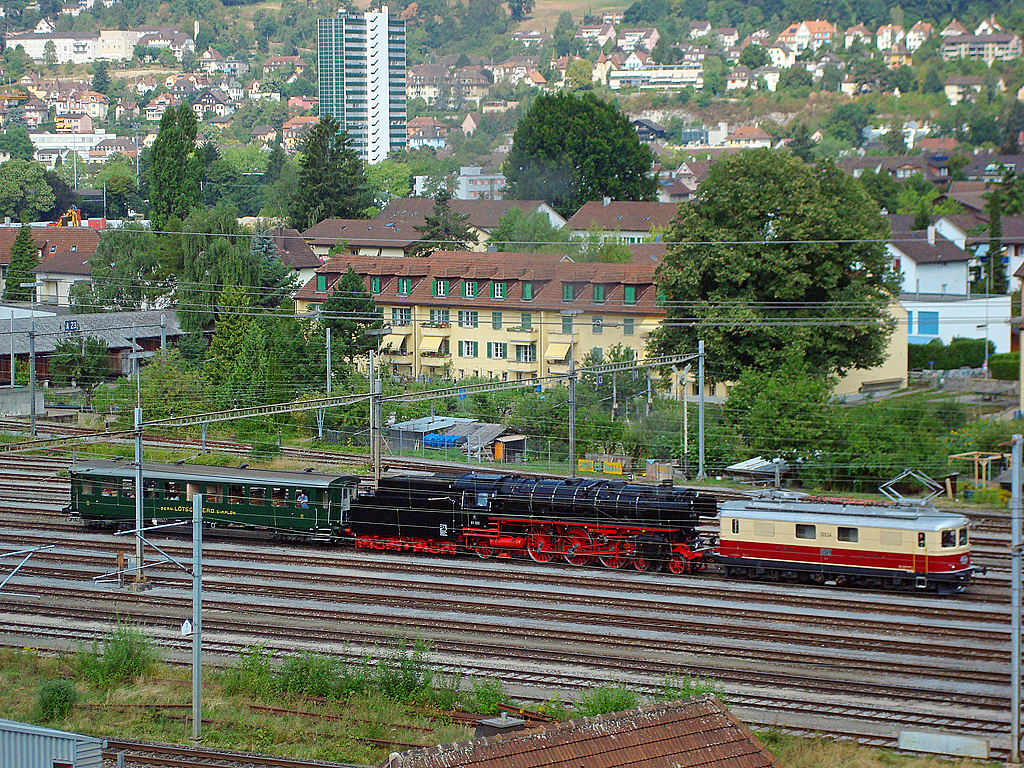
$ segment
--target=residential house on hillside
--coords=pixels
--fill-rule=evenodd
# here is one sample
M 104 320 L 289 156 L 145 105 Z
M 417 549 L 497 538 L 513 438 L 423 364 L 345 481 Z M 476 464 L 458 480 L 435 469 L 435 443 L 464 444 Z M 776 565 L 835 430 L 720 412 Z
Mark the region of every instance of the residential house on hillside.
M 392 258 L 409 256 L 421 236 L 412 223 L 406 222 L 396 223 L 384 220 L 375 220 L 329 218 L 304 231 L 302 236 L 316 256 L 322 261 L 326 261 L 333 250 L 347 255 Z
M 207 89 L 197 96 L 193 104 L 193 109 L 200 120 L 211 114 L 220 117 L 224 117 L 233 113 L 237 106 L 224 94 L 218 90 Z
M 168 109 L 177 107 L 182 103 L 182 99 L 172 94 L 164 93 L 153 98 L 145 107 L 145 116 L 147 121 L 152 122 L 159 122 Z
M 56 227 L 32 226 L 31 230 L 32 238 L 37 251 L 40 263 L 35 271 L 40 284 L 38 299 L 39 304 L 68 305 L 68 291 L 75 282 L 91 279 L 89 261 L 95 254 L 99 243 L 99 232 L 91 227 Z M 20 227 L 0 227 L 0 293 L 4 287 L 13 244 Z
M 566 223 L 574 238 L 585 238 L 594 232 L 624 243 L 640 243 L 653 240 L 657 233 L 668 229 L 679 210 L 674 203 L 614 201 L 607 198 L 603 200 L 586 202 Z
M 964 101 L 974 102 L 984 86 L 984 78 L 975 76 L 954 76 L 946 79 L 944 86 L 944 93 L 952 106 Z
M 946 37 L 942 44 L 940 52 L 944 61 L 950 61 L 959 58 L 966 58 L 974 60 L 980 60 L 990 64 L 996 61 L 1007 61 L 1020 58 L 1022 54 L 1022 48 L 1021 39 L 1018 35 L 1010 33 L 997 33 L 986 35 L 965 35 Z
M 944 38 L 966 35 L 971 32 L 964 25 L 955 18 L 954 17 L 940 33 L 940 37 Z
M 636 132 L 638 137 L 642 142 L 649 143 L 657 141 L 665 141 L 668 137 L 668 132 L 666 128 L 660 124 L 644 118 L 633 120 L 631 124 Z
M 850 48 L 855 40 L 859 41 L 862 45 L 867 46 L 871 45 L 874 37 L 871 31 L 862 23 L 859 23 L 847 29 L 844 36 L 844 43 L 846 48 Z
M 918 50 L 924 42 L 931 38 L 933 32 L 933 28 L 932 24 L 922 21 L 918 21 L 907 33 L 904 43 L 911 52 Z
M 875 35 L 875 47 L 883 51 L 892 47 L 900 43 L 904 40 L 905 34 L 903 27 L 897 24 L 887 24 L 879 27 Z
M 772 137 L 758 125 L 749 125 L 745 126 L 740 126 L 733 130 L 725 139 L 725 147 L 735 147 L 747 149 L 760 148 L 770 148 L 772 145 Z
M 282 143 L 288 153 L 293 153 L 298 150 L 299 146 L 307 131 L 311 127 L 319 122 L 319 117 L 315 116 L 295 116 L 286 121 L 283 125 L 282 130 Z
M 602 48 L 610 42 L 617 43 L 617 34 L 614 26 L 607 24 L 596 24 L 590 25 L 584 24 L 579 27 L 575 33 L 574 38 L 590 45 Z
M 458 214 L 468 216 L 467 223 L 479 241 L 473 250 L 484 250 L 492 232 L 505 214 L 516 207 L 526 215 L 539 211 L 547 216 L 551 225 L 559 229 L 565 225 L 565 220 L 546 203 L 541 201 L 490 199 L 452 199 L 451 210 Z M 396 198 L 390 201 L 373 221 L 415 226 L 423 224 L 426 215 L 433 211 L 434 199 L 427 197 L 418 198 Z
M 632 51 L 641 48 L 649 52 L 653 51 L 660 38 L 658 30 L 654 27 L 648 27 L 644 28 L 624 28 L 619 30 L 615 40 L 618 48 L 624 51 Z

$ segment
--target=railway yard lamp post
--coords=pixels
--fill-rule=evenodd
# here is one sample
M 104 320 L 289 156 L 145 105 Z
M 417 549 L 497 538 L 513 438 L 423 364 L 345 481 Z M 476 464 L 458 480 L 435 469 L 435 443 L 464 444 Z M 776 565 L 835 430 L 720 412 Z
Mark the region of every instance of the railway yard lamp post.
M 378 485 L 381 473 L 381 442 L 380 438 L 381 422 L 380 396 L 382 391 L 381 379 L 376 375 L 376 365 L 379 352 L 380 339 L 391 332 L 391 326 L 378 329 L 364 329 L 364 334 L 377 338 L 377 351 L 370 350 L 369 355 L 370 415 L 370 451 L 374 474 L 374 486 Z
M 698 341 L 698 388 L 699 398 L 698 421 L 699 442 L 698 451 L 698 479 L 705 479 L 705 348 L 704 339 Z
M 30 328 L 28 336 L 29 342 L 29 378 L 30 400 L 30 433 L 32 437 L 36 437 L 36 419 L 37 415 L 35 394 L 36 390 L 35 321 L 36 307 L 40 285 L 38 281 L 21 283 L 20 287 L 33 289 L 32 306 L 30 312 Z M 12 382 L 14 380 L 12 359 Z

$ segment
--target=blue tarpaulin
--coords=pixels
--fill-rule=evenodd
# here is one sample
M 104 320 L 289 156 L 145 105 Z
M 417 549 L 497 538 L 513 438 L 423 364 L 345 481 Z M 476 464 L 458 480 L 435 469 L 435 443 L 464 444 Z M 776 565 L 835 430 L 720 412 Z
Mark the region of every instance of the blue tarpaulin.
M 466 437 L 462 435 L 450 435 L 438 433 L 432 433 L 427 435 L 423 438 L 423 442 L 426 447 L 436 448 L 455 447 L 466 443 Z

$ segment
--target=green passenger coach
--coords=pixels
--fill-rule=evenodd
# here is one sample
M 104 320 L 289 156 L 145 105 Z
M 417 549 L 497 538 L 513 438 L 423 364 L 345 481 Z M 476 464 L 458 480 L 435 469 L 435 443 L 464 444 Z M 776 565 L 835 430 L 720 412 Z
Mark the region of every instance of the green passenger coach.
M 280 471 L 210 466 L 143 463 L 143 516 L 146 525 L 191 518 L 193 497 L 202 493 L 204 522 L 212 527 L 235 527 L 270 531 L 275 537 L 327 540 L 341 535 L 359 482 L 357 476 L 294 471 Z M 131 528 L 135 521 L 137 466 L 129 461 L 102 461 L 75 462 L 71 469 L 71 512 L 80 516 L 88 526 Z

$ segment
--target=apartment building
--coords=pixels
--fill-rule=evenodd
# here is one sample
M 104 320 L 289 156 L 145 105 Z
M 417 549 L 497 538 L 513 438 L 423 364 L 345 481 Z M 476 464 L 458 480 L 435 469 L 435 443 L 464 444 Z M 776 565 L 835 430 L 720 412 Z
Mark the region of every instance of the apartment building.
M 357 14 L 340 13 L 336 18 L 318 20 L 319 115 L 332 115 L 353 139 L 353 145 L 365 162 L 373 164 L 383 161 L 392 150 L 405 149 L 407 140 L 406 113 L 406 40 L 405 21 L 390 15 L 386 4 L 380 10 Z
M 639 358 L 664 314 L 657 301 L 654 273 L 660 260 L 642 256 L 629 263 L 575 263 L 555 254 L 441 252 L 419 259 L 379 257 L 338 256 L 325 263 L 295 297 L 297 312 L 315 312 L 347 269 L 354 268 L 379 307 L 390 331 L 381 341 L 382 360 L 397 375 L 413 378 L 444 376 L 459 379 L 477 377 L 515 381 L 567 374 L 571 358 L 579 365 L 592 350 L 604 354 L 615 345 L 632 348 Z

